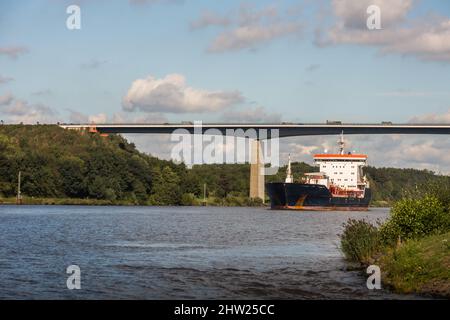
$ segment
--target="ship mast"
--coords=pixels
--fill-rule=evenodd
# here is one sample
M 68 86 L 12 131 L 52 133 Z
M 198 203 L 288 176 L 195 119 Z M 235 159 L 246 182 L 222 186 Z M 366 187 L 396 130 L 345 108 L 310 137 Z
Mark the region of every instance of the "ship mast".
M 293 182 L 293 178 L 291 170 L 291 162 L 290 155 L 289 153 L 288 160 L 288 164 L 286 172 L 286 176 L 285 183 L 291 183 Z
M 338 141 L 339 147 L 339 152 L 342 156 L 344 153 L 344 148 L 345 144 L 343 132 L 342 130 L 340 137 L 340 140 Z

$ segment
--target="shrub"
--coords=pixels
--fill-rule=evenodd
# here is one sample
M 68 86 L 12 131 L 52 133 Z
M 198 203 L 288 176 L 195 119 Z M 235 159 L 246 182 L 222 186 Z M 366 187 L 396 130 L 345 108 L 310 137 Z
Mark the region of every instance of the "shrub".
M 414 239 L 437 233 L 445 232 L 450 230 L 450 214 L 446 211 L 444 206 L 437 197 L 431 195 L 427 195 L 420 199 L 405 198 L 395 203 L 391 210 L 391 216 L 382 226 L 380 230 L 383 242 L 387 244 L 393 244 L 400 238 L 401 240 Z
M 436 183 L 438 182 L 431 183 L 427 185 L 427 190 L 428 188 L 427 194 L 435 196 L 440 201 L 447 211 L 448 213 L 450 210 L 450 184 L 445 182 L 443 179 L 442 183 Z
M 344 225 L 344 231 L 341 237 L 341 248 L 347 260 L 366 264 L 370 262 L 371 258 L 380 248 L 380 239 L 377 227 L 364 220 L 349 219 Z
M 246 198 L 246 205 L 249 206 L 263 206 L 264 204 L 262 199 L 258 198 Z
M 181 198 L 181 205 L 186 206 L 192 206 L 197 204 L 197 202 L 194 194 L 190 193 L 184 193 Z

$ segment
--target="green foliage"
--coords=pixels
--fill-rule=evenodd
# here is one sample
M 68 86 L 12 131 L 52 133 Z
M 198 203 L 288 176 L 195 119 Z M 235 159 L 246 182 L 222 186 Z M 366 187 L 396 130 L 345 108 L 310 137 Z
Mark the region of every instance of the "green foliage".
M 427 195 L 419 199 L 407 198 L 400 200 L 394 204 L 391 210 L 391 216 L 382 226 L 380 230 L 383 241 L 391 244 L 396 242 L 399 238 L 402 240 L 411 239 L 415 239 L 436 233 L 442 233 L 450 230 L 450 215 L 440 200 L 435 195 Z
M 217 206 L 244 206 L 248 207 L 257 206 L 262 206 L 263 204 L 261 199 L 255 198 L 257 199 L 252 199 L 247 196 L 242 196 L 234 195 L 230 194 L 224 198 L 215 197 L 209 198 L 207 199 L 207 203 L 208 205 Z
M 349 260 L 365 264 L 372 263 L 378 264 L 383 272 L 383 282 L 398 291 L 408 293 L 412 292 L 434 294 L 441 296 L 450 297 L 450 209 L 449 205 L 450 189 L 449 184 L 437 184 L 433 182 L 423 186 L 423 190 L 413 190 L 406 196 L 395 203 L 391 210 L 391 216 L 378 228 L 363 221 L 349 220 L 345 226 L 344 232 L 341 236 L 341 244 L 345 257 Z
M 249 193 L 249 178 L 250 166 L 247 164 L 206 164 L 204 165 L 194 165 L 186 177 L 188 179 L 182 183 L 187 188 L 184 190 L 189 190 L 201 198 L 203 197 L 203 184 L 206 183 L 208 195 L 221 198 L 224 198 L 231 194 L 248 197 Z
M 408 192 L 405 196 L 407 198 L 421 198 L 425 195 L 429 195 L 437 198 L 447 211 L 450 211 L 450 181 L 447 180 L 445 176 L 437 176 L 434 180 L 427 183 Z
M 190 206 L 199 205 L 199 201 L 198 201 L 193 193 L 184 193 L 181 198 L 181 205 L 186 206 Z
M 432 185 L 450 188 L 450 176 L 437 175 L 429 170 L 403 169 L 395 168 L 386 168 L 364 167 L 364 173 L 368 176 L 372 192 L 372 202 L 386 201 L 390 204 L 404 197 L 412 196 L 413 194 L 418 197 L 422 197 L 426 189 Z M 450 196 L 450 191 L 445 193 Z
M 380 236 L 377 227 L 370 223 L 363 220 L 349 219 L 344 225 L 344 231 L 341 237 L 341 248 L 347 260 L 354 262 L 359 262 L 365 264 L 369 263 L 371 259 L 380 248 Z
M 409 240 L 400 247 L 389 249 L 379 262 L 381 268 L 384 272 L 383 281 L 397 291 L 407 293 L 411 292 L 422 293 L 435 294 L 449 298 L 450 294 L 450 232 L 442 234 L 430 236 L 415 240 Z
M 103 137 L 97 134 L 82 133 L 63 129 L 57 126 L 49 125 L 32 126 L 22 125 L 2 125 L 0 129 L 0 197 L 14 197 L 17 192 L 17 178 L 19 169 L 22 173 L 22 192 L 25 197 L 46 198 L 69 198 L 107 200 L 116 203 L 146 203 L 152 191 L 153 174 L 163 166 L 176 167 L 176 174 L 183 174 L 185 167 L 176 165 L 170 162 L 157 159 L 139 152 L 134 146 L 118 135 Z
M 165 166 L 162 171 L 157 170 L 154 174 L 154 193 L 150 197 L 150 204 L 159 205 L 177 205 L 181 204 L 181 197 L 180 178 L 169 166 Z

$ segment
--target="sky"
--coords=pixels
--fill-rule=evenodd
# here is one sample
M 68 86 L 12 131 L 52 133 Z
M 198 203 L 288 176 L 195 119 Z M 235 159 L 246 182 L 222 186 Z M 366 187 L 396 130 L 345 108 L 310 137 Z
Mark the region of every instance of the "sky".
M 0 2 L 0 117 L 5 123 L 108 122 L 171 122 L 200 120 L 204 122 L 279 122 L 322 123 L 328 120 L 339 120 L 345 122 L 450 123 L 450 2 L 445 0 L 354 0 L 284 1 L 280 0 L 250 1 L 154 0 L 23 0 Z M 389 136 L 348 136 L 348 148 L 367 153 L 372 165 L 428 169 L 443 173 L 450 173 L 450 138 L 446 136 Z M 337 137 L 288 137 L 281 141 L 280 154 L 283 162 L 290 153 L 293 160 L 312 162 L 312 154 L 335 148 Z M 127 136 L 141 150 L 163 158 L 170 158 L 171 144 L 167 136 Z M 367 9 L 371 4 L 380 7 L 381 29 L 369 30 L 367 26 Z M 72 15 L 65 10 L 73 3 L 80 8 L 80 29 L 69 29 L 66 22 Z

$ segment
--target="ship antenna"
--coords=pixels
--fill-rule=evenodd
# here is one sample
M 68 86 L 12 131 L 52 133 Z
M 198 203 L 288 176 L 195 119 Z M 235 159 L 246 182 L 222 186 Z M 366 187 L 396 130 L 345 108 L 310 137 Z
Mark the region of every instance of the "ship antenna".
M 290 155 L 289 153 L 288 159 L 288 163 L 286 173 L 286 177 L 285 182 L 288 183 L 292 183 L 293 181 L 293 179 L 291 169 L 291 162 Z
M 344 145 L 345 147 L 344 135 L 343 131 L 341 131 L 340 140 L 338 141 L 339 147 L 339 151 L 342 156 L 344 153 Z

